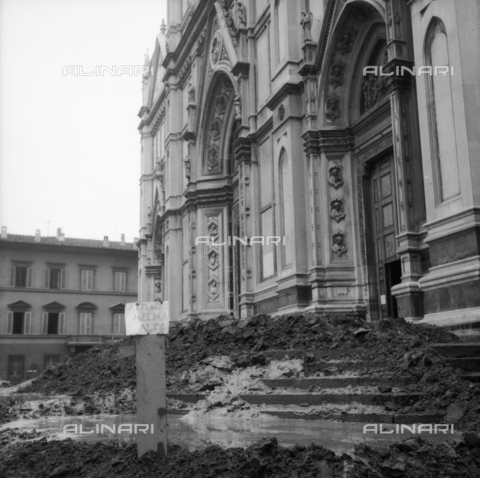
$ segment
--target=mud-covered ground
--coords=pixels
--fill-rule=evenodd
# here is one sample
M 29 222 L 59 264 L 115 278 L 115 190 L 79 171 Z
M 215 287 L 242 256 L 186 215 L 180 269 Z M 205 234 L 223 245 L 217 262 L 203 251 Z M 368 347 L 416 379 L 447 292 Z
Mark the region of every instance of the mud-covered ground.
M 269 391 L 261 379 L 362 376 L 406 377 L 409 384 L 401 387 L 402 391 L 423 392 L 426 396 L 412 406 L 397 408 L 396 413 L 440 413 L 459 430 L 467 431 L 462 441 L 455 444 L 435 444 L 415 437 L 386 448 L 356 447 L 354 452 L 340 456 L 320 446 L 282 448 L 272 439 L 262 441 L 246 449 L 222 449 L 214 446 L 193 453 L 171 444 L 167 460 L 150 454 L 139 461 L 134 445 L 50 440 L 48 433 L 10 429 L 0 431 L 0 477 L 128 477 L 139 476 L 180 477 L 341 477 L 395 477 L 480 476 L 480 386 L 460 379 L 461 371 L 450 368 L 428 344 L 459 341 L 456 336 L 435 327 L 409 324 L 401 320 L 384 320 L 368 324 L 357 318 L 329 317 L 313 313 L 273 318 L 261 315 L 246 321 L 236 321 L 223 317 L 204 322 L 196 321 L 172 328 L 167 351 L 167 386 L 170 393 L 205 393 L 207 398 L 191 408 L 191 414 L 255 416 L 259 410 L 238 398 L 241 393 L 286 393 L 285 389 Z M 127 338 L 111 346 L 97 347 L 69 359 L 7 397 L 0 397 L 0 423 L 16 419 L 49 416 L 136 413 L 134 338 Z M 359 393 L 386 390 L 367 384 L 352 390 Z M 169 399 L 168 408 L 186 408 L 182 401 Z M 349 369 L 352 362 L 369 362 L 372 367 Z M 372 411 L 372 406 L 357 405 L 358 412 Z M 349 411 L 353 405 L 337 405 L 337 411 Z M 375 363 L 383 363 L 382 370 L 373 368 Z M 313 388 L 310 392 L 321 393 L 326 391 Z M 329 389 L 329 393 L 345 393 Z
M 460 379 L 461 371 L 451 369 L 428 345 L 432 343 L 458 342 L 456 336 L 434 326 L 409 324 L 402 320 L 383 320 L 368 324 L 357 318 L 333 317 L 316 314 L 301 314 L 273 318 L 262 314 L 247 321 L 236 321 L 223 317 L 206 321 L 195 321 L 173 328 L 170 334 L 167 355 L 167 385 L 169 393 L 210 393 L 207 409 L 212 402 L 226 410 L 236 411 L 236 395 L 242 393 L 269 392 L 260 379 L 343 375 L 348 372 L 348 362 L 355 361 L 385 364 L 381 371 L 367 368 L 354 373 L 366 376 L 408 377 L 411 384 L 403 387 L 403 391 L 424 392 L 426 396 L 412 406 L 398 407 L 395 412 L 404 414 L 425 412 L 442 414 L 460 430 L 480 430 L 480 386 Z M 0 404 L 0 421 L 9 421 L 16 417 L 30 417 L 103 413 L 135 413 L 135 359 L 133 354 L 134 338 L 127 338 L 109 347 L 96 347 L 70 358 L 66 363 L 48 371 L 20 391 L 53 395 L 68 395 L 65 399 L 44 403 L 23 404 L 14 398 L 8 407 Z M 336 358 L 327 369 L 319 368 L 318 350 L 328 355 L 335 351 Z M 274 359 L 275 351 L 292 351 L 292 358 Z M 170 400 L 169 408 L 183 408 L 185 404 Z M 372 387 L 363 387 L 364 391 L 373 391 Z
M 38 439 L 30 442 L 7 445 L 0 457 L 0 475 L 4 478 L 59 478 L 64 477 L 115 478 L 150 477 L 193 478 L 210 477 L 215 478 L 306 477 L 340 477 L 344 478 L 369 477 L 387 477 L 436 478 L 441 476 L 478 478 L 480 474 L 480 437 L 473 433 L 467 433 L 461 442 L 453 444 L 433 444 L 418 438 L 411 438 L 386 448 L 374 449 L 365 445 L 357 446 L 353 453 L 338 455 L 319 445 L 297 446 L 292 449 L 280 447 L 275 439 L 264 439 L 245 449 L 238 448 L 224 449 L 214 445 L 202 451 L 190 452 L 175 445 L 169 446 L 167 458 L 161 458 L 150 452 L 138 460 L 135 445 L 76 442 L 69 439 L 62 441 L 49 441 L 45 438 L 33 437 Z M 15 431 L 10 430 L 0 432 L 0 444 L 15 437 Z

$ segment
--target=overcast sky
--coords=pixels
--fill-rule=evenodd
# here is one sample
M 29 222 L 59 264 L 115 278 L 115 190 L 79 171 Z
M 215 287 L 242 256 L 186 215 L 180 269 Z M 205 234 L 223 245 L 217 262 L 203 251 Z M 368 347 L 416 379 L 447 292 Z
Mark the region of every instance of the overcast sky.
M 141 75 L 64 76 L 61 71 L 68 65 L 81 67 L 84 74 L 95 70 L 96 66 L 142 65 L 147 48 L 152 53 L 162 19 L 166 17 L 166 0 L 0 0 L 0 225 L 8 227 L 8 232 L 33 235 L 36 229 L 41 229 L 42 235 L 54 235 L 60 226 L 66 236 L 99 239 L 106 235 L 112 240 L 119 240 L 121 232 L 129 242 L 139 234 L 139 216 L 140 137 L 137 128 L 140 121 L 137 114 L 141 106 Z

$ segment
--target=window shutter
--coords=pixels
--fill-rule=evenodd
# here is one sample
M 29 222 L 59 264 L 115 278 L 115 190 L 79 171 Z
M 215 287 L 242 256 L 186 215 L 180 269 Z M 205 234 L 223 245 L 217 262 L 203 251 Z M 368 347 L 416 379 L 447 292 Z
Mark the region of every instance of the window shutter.
M 27 334 L 31 334 L 31 312 L 25 312 L 24 317 L 24 334 L 29 335 Z
M 46 335 L 48 332 L 48 313 L 46 312 L 45 311 L 42 315 L 42 334 Z
M 87 271 L 83 270 L 81 272 L 81 290 L 86 290 L 86 275 Z
M 16 267 L 12 266 L 10 269 L 10 287 L 15 287 L 15 277 Z
M 62 269 L 61 272 L 60 285 L 60 289 L 66 289 L 66 269 Z
M 92 315 L 93 314 L 89 313 L 84 315 L 86 315 L 86 320 L 85 335 L 91 335 L 92 333 Z
M 126 291 L 126 276 L 127 276 L 125 272 L 121 273 L 121 291 L 124 292 Z
M 87 276 L 87 290 L 93 290 L 93 271 L 88 271 Z
M 64 313 L 60 313 L 59 315 L 58 334 L 61 335 L 65 335 L 65 326 L 66 314 Z
M 50 270 L 48 267 L 46 270 L 45 268 L 44 281 L 44 287 L 45 289 L 49 289 L 50 281 Z
M 28 267 L 27 270 L 27 288 L 33 288 L 33 269 L 32 267 Z
M 7 315 L 6 330 L 6 334 L 12 334 L 13 328 L 13 312 L 8 310 Z
M 119 335 L 120 321 L 120 315 L 118 314 L 114 314 L 113 319 L 114 317 L 114 321 L 113 334 L 115 335 Z
M 125 316 L 124 314 L 120 314 L 120 333 L 121 335 L 125 335 L 126 334 L 125 327 Z
M 84 335 L 85 334 L 84 329 L 85 331 L 85 314 L 81 313 L 80 316 L 79 333 L 80 335 Z
M 114 274 L 115 281 L 114 279 L 114 289 L 115 291 L 119 291 L 120 290 L 119 279 L 119 274 L 120 273 L 116 272 Z

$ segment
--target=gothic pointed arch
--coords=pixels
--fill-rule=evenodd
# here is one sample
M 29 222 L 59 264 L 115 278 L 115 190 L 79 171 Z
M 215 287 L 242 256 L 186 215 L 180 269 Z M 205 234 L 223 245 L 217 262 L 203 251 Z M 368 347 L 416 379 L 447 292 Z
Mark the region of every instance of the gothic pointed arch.
M 205 99 L 205 103 L 204 112 L 201 123 L 200 149 L 201 153 L 201 176 L 223 175 L 228 173 L 228 152 L 230 148 L 230 141 L 232 134 L 232 129 L 235 118 L 235 107 L 239 100 L 237 96 L 234 84 L 228 74 L 222 71 L 217 71 L 210 84 Z
M 339 15 L 325 45 L 325 54 L 322 60 L 322 73 L 319 84 L 319 109 L 318 114 L 320 126 L 328 128 L 349 127 L 367 109 L 362 101 L 363 72 L 359 69 L 359 65 L 365 65 L 372 61 L 378 62 L 378 56 L 384 54 L 386 42 L 386 25 L 384 17 L 384 11 L 380 10 L 376 2 L 354 1 L 346 4 Z M 387 94 L 377 95 L 383 99 Z M 386 87 L 382 91 L 386 92 Z

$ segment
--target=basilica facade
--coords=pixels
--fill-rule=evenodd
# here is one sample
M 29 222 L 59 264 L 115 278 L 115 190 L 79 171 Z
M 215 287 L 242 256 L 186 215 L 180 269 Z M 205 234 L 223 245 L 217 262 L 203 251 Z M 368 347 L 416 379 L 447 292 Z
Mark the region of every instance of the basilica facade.
M 142 106 L 139 113 L 141 141 L 141 216 L 139 270 L 139 297 L 141 301 L 169 300 L 172 321 L 230 314 L 241 319 L 259 313 L 279 314 L 302 310 L 363 315 L 368 321 L 390 316 L 440 325 L 466 336 L 480 333 L 480 35 L 480 9 L 477 0 L 219 0 L 168 0 L 168 24 L 162 23 L 152 56 L 145 59 Z

